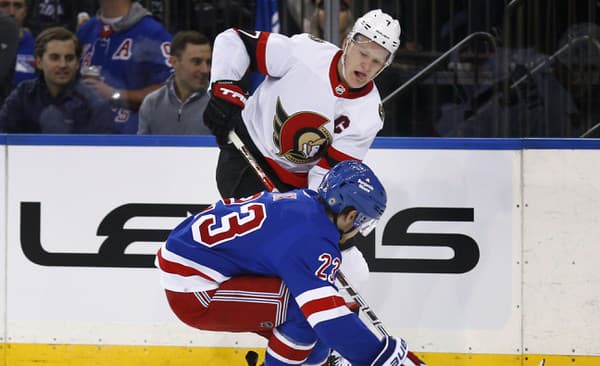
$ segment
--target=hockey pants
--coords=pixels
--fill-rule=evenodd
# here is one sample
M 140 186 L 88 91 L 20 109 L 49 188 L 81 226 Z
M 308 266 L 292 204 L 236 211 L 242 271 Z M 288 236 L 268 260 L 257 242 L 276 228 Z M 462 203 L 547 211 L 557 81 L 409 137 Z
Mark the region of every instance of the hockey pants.
M 329 349 L 323 343 L 318 341 L 316 334 L 310 326 L 286 287 L 278 277 L 242 276 L 225 281 L 218 289 L 199 292 L 184 293 L 165 290 L 168 302 L 175 315 L 185 324 L 198 329 L 214 331 L 243 332 L 254 332 L 268 339 L 265 362 L 265 366 L 295 365 L 325 365 Z

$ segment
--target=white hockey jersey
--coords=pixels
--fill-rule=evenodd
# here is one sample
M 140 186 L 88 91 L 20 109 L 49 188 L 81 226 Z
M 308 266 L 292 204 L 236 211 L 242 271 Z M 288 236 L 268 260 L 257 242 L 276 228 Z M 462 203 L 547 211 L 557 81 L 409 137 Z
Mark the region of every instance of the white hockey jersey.
M 303 33 L 292 37 L 266 32 L 247 33 L 240 30 L 228 29 L 216 38 L 214 46 L 211 75 L 211 83 L 221 80 L 240 80 L 248 70 L 258 71 L 266 75 L 265 80 L 249 98 L 242 113 L 242 117 L 252 140 L 282 181 L 293 186 L 316 189 L 327 171 L 338 162 L 351 159 L 363 160 L 377 133 L 383 126 L 383 109 L 379 93 L 372 80 L 359 90 L 352 90 L 338 77 L 337 64 L 343 53 L 337 46 Z

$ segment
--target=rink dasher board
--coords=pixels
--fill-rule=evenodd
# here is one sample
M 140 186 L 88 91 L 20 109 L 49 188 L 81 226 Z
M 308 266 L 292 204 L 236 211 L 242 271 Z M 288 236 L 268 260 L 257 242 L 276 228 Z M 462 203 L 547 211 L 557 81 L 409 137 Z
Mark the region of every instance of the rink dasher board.
M 528 361 L 538 354 L 551 359 L 575 357 L 578 364 L 597 361 L 599 323 L 588 323 L 597 310 L 593 306 L 600 282 L 593 266 L 592 238 L 600 237 L 594 216 L 587 214 L 597 207 L 598 180 L 594 168 L 599 160 L 597 141 L 461 140 L 379 139 L 365 161 L 377 171 L 388 188 L 390 204 L 382 225 L 407 207 L 473 207 L 475 221 L 446 223 L 416 222 L 410 228 L 417 233 L 458 233 L 474 238 L 481 250 L 480 260 L 474 269 L 461 275 L 375 272 L 362 293 L 393 333 L 401 335 L 432 360 L 449 354 L 468 363 L 481 355 L 490 364 L 494 359 Z M 49 266 L 31 262 L 24 254 L 19 233 L 22 203 L 40 202 L 40 240 L 45 250 L 54 253 L 95 253 L 106 238 L 95 234 L 100 222 L 111 212 L 128 205 L 180 205 L 210 203 L 218 197 L 214 183 L 214 166 L 218 152 L 209 139 L 185 137 L 90 137 L 10 136 L 3 147 L 3 223 L 5 227 L 0 258 L 7 265 L 2 283 L 1 326 L 6 337 L 2 349 L 10 359 L 22 347 L 72 345 L 71 349 L 93 345 L 104 351 L 112 347 L 134 354 L 141 349 L 163 350 L 189 347 L 211 356 L 230 346 L 235 360 L 236 348 L 264 347 L 262 340 L 251 335 L 216 334 L 188 329 L 171 316 L 158 287 L 155 270 L 148 268 Z M 127 221 L 128 228 L 169 229 L 181 218 L 136 216 Z M 377 259 L 403 259 L 412 248 L 383 247 L 379 228 L 375 246 Z M 402 302 L 398 309 L 389 295 L 404 291 L 425 300 L 418 304 Z M 133 243 L 126 253 L 151 255 L 160 243 Z M 482 283 L 499 287 L 503 296 L 492 305 Z M 466 295 L 469 299 L 452 298 L 441 311 L 436 303 L 454 293 Z M 446 248 L 436 248 L 425 254 L 445 258 Z M 140 296 L 130 300 L 132 291 Z M 72 292 L 81 295 L 73 300 Z

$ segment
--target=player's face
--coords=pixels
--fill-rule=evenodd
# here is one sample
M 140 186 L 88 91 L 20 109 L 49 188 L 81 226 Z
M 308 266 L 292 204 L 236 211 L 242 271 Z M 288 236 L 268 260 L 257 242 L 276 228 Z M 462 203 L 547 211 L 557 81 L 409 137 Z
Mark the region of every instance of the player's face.
M 0 11 L 7 14 L 11 16 L 17 21 L 19 25 L 22 25 L 25 18 L 27 9 L 26 7 L 25 0 L 0 0 Z
M 211 57 L 211 47 L 207 44 L 199 45 L 187 44 L 185 49 L 182 53 L 180 57 L 173 57 L 171 62 L 175 71 L 178 86 L 192 91 L 205 90 L 210 79 Z
M 43 73 L 47 85 L 51 90 L 57 88 L 61 89 L 75 79 L 77 71 L 79 67 L 79 62 L 76 55 L 75 44 L 73 40 L 52 40 L 47 43 L 45 53 L 40 57 L 36 57 L 36 65 Z
M 359 88 L 364 86 L 376 76 L 377 74 L 385 65 L 389 52 L 378 44 L 359 34 L 354 41 L 346 40 L 349 42 L 345 59 L 345 71 L 342 76 L 350 88 Z

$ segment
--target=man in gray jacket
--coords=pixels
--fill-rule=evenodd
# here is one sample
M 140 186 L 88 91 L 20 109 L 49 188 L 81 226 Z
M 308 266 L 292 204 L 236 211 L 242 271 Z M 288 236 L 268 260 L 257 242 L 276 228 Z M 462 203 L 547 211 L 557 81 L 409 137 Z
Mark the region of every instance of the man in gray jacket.
M 162 87 L 146 96 L 140 108 L 138 134 L 164 134 L 168 135 L 191 134 L 211 134 L 203 122 L 203 113 L 208 101 L 208 96 L 206 92 L 210 76 L 211 58 L 211 48 L 208 38 L 204 35 L 195 31 L 181 31 L 176 34 L 172 41 L 171 48 L 170 62 L 175 72 Z

